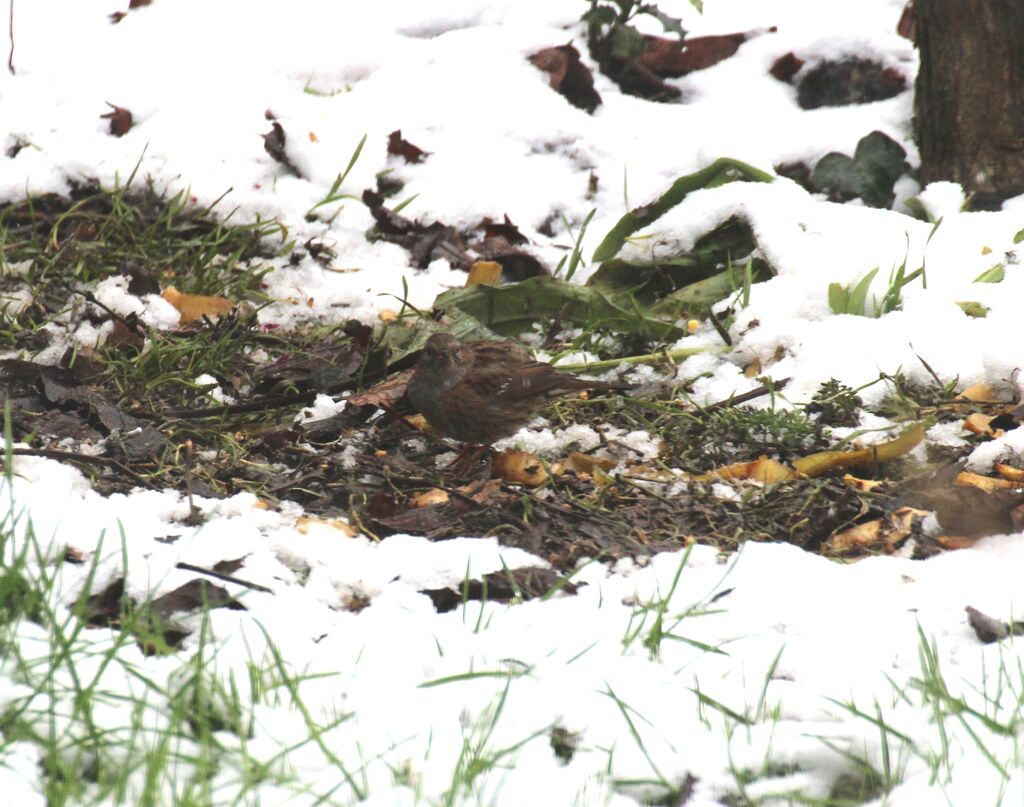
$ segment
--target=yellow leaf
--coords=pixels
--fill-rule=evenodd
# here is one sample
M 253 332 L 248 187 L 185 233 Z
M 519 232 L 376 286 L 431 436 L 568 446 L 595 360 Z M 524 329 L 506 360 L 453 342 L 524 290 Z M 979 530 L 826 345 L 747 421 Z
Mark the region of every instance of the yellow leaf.
M 820 452 L 794 460 L 792 465 L 798 473 L 808 477 L 817 477 L 835 469 L 869 466 L 901 457 L 913 449 L 924 439 L 927 423 L 919 422 L 907 428 L 895 439 L 862 449 L 847 451 L 830 451 Z
M 522 451 L 511 450 L 501 452 L 495 457 L 492 468 L 493 475 L 509 483 L 537 486 L 544 483 L 548 478 L 548 474 L 540 458 L 528 452 Z
M 234 304 L 226 298 L 215 296 L 194 295 L 180 292 L 173 286 L 168 286 L 160 295 L 179 311 L 182 325 L 207 317 L 213 319 L 229 312 Z
M 501 264 L 493 261 L 477 261 L 470 266 L 466 287 L 474 285 L 496 286 L 500 284 L 502 272 L 502 268 Z
M 984 383 L 980 383 L 968 387 L 955 397 L 959 400 L 965 400 L 979 402 L 987 402 L 998 401 L 999 398 L 989 385 Z
M 993 477 L 989 477 L 970 472 L 962 472 L 957 475 L 954 483 L 956 486 L 967 487 L 974 487 L 987 492 L 991 492 L 1000 490 L 1019 488 L 1020 484 L 1008 479 L 1001 479 Z
M 1024 482 L 1024 469 L 1021 469 L 1001 463 L 995 463 L 994 469 L 1002 478 L 1016 482 Z

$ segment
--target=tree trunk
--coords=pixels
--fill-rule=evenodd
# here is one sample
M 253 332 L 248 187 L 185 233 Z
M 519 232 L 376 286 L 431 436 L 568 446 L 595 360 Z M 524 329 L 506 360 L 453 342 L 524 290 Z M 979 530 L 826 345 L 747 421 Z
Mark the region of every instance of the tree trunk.
M 956 180 L 973 198 L 973 209 L 997 209 L 1005 199 L 1024 193 L 1024 2 L 1020 0 L 916 0 L 916 35 L 921 65 L 916 84 L 915 104 L 916 134 L 921 156 L 921 182 Z

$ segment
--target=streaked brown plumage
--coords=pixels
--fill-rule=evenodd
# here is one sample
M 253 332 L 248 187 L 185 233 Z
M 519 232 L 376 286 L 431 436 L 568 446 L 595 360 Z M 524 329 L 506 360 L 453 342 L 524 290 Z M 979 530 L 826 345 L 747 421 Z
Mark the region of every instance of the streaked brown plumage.
M 550 365 L 532 360 L 521 348 L 510 343 L 494 341 L 462 342 L 450 334 L 436 333 L 427 340 L 406 391 L 406 396 L 437 432 L 447 437 L 471 444 L 488 444 L 513 433 L 530 420 L 544 403 L 563 394 L 583 390 L 619 390 L 631 388 L 629 384 L 588 380 L 558 371 Z

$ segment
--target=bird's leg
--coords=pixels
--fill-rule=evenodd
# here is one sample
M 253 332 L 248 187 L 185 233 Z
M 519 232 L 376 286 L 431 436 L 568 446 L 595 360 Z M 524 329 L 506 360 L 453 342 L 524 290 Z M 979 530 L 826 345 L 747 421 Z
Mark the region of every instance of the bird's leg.
M 495 453 L 491 445 L 480 445 L 466 444 L 455 459 L 449 464 L 445 470 L 453 473 L 455 479 L 460 480 L 480 476 L 484 478 L 490 478 Z

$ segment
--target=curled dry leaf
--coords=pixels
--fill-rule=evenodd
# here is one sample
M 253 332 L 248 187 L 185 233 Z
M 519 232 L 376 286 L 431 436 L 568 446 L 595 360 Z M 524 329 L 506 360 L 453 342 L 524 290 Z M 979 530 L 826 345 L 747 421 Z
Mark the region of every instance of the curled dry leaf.
M 278 121 L 272 121 L 272 131 L 262 135 L 265 150 L 272 158 L 283 166 L 292 174 L 297 177 L 301 177 L 301 173 L 288 156 L 286 152 L 286 135 L 284 129 Z
M 1003 479 L 985 476 L 971 472 L 962 472 L 957 475 L 955 482 L 955 486 L 968 487 L 973 487 L 988 492 L 1000 490 L 1020 489 L 1021 483 L 1007 479 Z
M 421 492 L 412 498 L 412 503 L 414 507 L 422 507 L 445 504 L 449 501 L 449 496 L 447 492 L 438 488 L 434 488 Z
M 956 396 L 956 400 L 964 400 L 976 402 L 989 402 L 998 401 L 999 397 L 995 391 L 987 384 L 983 383 L 979 383 L 966 388 Z
M 616 464 L 613 460 L 606 458 L 593 456 L 577 452 L 571 452 L 566 461 L 565 466 L 577 473 L 585 473 L 593 475 L 596 473 L 606 472 L 612 469 Z
M 793 470 L 777 460 L 763 456 L 754 461 L 734 463 L 717 469 L 698 478 L 699 481 L 709 481 L 715 478 L 727 481 L 732 480 L 751 480 L 767 484 L 772 484 L 792 479 L 795 475 Z
M 966 431 L 981 435 L 992 435 L 993 431 L 990 426 L 993 416 L 986 415 L 981 413 L 972 413 L 963 422 L 962 428 Z
M 862 492 L 870 492 L 876 487 L 886 484 L 880 480 L 870 480 L 858 478 L 850 474 L 845 474 L 842 479 L 843 482 L 855 490 Z
M 476 261 L 471 265 L 465 286 L 470 286 L 478 284 L 490 286 L 496 286 L 500 285 L 502 272 L 502 265 L 495 261 Z
M 393 408 L 395 404 L 404 394 L 409 381 L 416 369 L 410 368 L 390 376 L 363 392 L 351 395 L 346 399 L 350 405 L 359 406 L 370 405 L 385 409 Z
M 943 535 L 936 536 L 934 540 L 942 547 L 949 550 L 955 550 L 968 548 L 977 543 L 980 538 L 954 535 Z
M 423 150 L 404 139 L 401 134 L 401 130 L 395 130 L 389 134 L 388 138 L 387 151 L 389 155 L 400 157 L 409 163 L 418 163 L 423 161 L 430 153 Z
M 307 535 L 312 531 L 319 528 L 336 531 L 340 537 L 355 537 L 359 534 L 349 523 L 341 519 L 326 519 L 313 516 L 302 516 L 296 519 L 295 525 L 297 532 L 303 535 Z
M 495 477 L 510 483 L 531 486 L 537 486 L 544 483 L 548 478 L 548 473 L 542 461 L 536 455 L 523 451 L 512 450 L 501 452 L 495 457 L 492 468 L 492 472 Z
M 916 423 L 906 429 L 895 439 L 862 449 L 849 451 L 827 451 L 814 454 L 794 460 L 793 467 L 798 473 L 813 478 L 835 469 L 869 466 L 901 457 L 913 449 L 925 438 L 926 423 Z
M 793 77 L 804 65 L 805 61 L 796 56 L 793 52 L 790 52 L 778 58 L 772 65 L 769 72 L 774 78 L 785 83 L 789 83 Z
M 133 118 L 132 114 L 128 109 L 117 106 L 109 102 L 105 102 L 112 110 L 99 117 L 109 120 L 109 130 L 110 134 L 116 137 L 121 137 L 129 131 L 133 124 Z
M 160 295 L 179 311 L 182 325 L 207 317 L 213 319 L 230 312 L 233 307 L 232 301 L 226 298 L 217 296 L 194 295 L 180 292 L 173 286 L 168 286 Z
M 843 554 L 855 551 L 883 550 L 891 553 L 901 546 L 914 532 L 929 512 L 908 507 L 904 507 L 891 513 L 884 518 L 878 519 L 846 529 L 832 536 L 826 543 L 826 548 L 831 551 Z
M 995 463 L 994 469 L 998 475 L 1004 479 L 1019 483 L 1024 483 L 1024 469 L 1017 468 L 1003 463 Z
M 753 35 L 762 34 L 761 30 L 728 34 L 686 38 L 682 40 L 653 36 L 646 36 L 643 50 L 637 60 L 638 64 L 662 78 L 676 78 L 698 70 L 706 69 L 735 54 L 741 44 Z
M 593 77 L 589 69 L 581 63 L 579 52 L 572 44 L 546 48 L 531 55 L 528 60 L 536 67 L 549 75 L 549 85 L 576 107 L 592 113 L 601 102 L 601 97 L 593 87 Z

